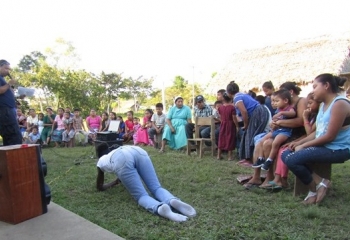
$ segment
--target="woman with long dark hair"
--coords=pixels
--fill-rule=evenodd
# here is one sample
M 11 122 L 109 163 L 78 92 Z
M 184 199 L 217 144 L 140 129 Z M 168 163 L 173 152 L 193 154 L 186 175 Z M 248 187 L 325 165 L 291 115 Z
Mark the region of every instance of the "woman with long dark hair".
M 321 202 L 325 195 L 330 183 L 329 179 L 324 179 L 313 173 L 308 164 L 317 163 L 342 163 L 350 158 L 350 101 L 346 98 L 338 94 L 346 82 L 346 78 L 342 78 L 328 74 L 322 74 L 316 77 L 313 83 L 313 93 L 315 100 L 321 102 L 320 108 L 316 120 L 316 131 L 307 137 L 293 145 L 286 151 L 282 155 L 282 160 L 295 175 L 309 188 L 309 192 L 304 200 L 303 204 L 313 204 Z
M 251 158 L 253 157 L 254 145 L 254 137 L 259 134 L 264 132 L 269 119 L 270 113 L 267 108 L 261 105 L 254 99 L 250 95 L 239 92 L 239 86 L 232 80 L 227 86 L 226 90 L 228 95 L 233 98 L 233 102 L 238 114 L 243 120 L 243 129 L 244 131 L 242 136 L 240 145 L 239 150 L 239 156 L 242 162 L 247 162 L 251 164 Z

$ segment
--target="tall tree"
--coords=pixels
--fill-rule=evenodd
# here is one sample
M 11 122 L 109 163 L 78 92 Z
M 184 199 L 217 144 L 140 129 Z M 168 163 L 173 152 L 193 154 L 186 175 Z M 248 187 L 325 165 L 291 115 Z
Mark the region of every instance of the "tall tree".
M 141 76 L 136 79 L 131 78 L 126 79 L 127 84 L 127 88 L 129 92 L 128 96 L 126 97 L 132 97 L 134 101 L 134 110 L 137 111 L 137 101 L 140 105 L 153 91 L 152 88 L 153 78 L 147 79 L 143 79 L 142 76 Z
M 18 69 L 22 72 L 36 71 L 32 68 L 36 68 L 39 67 L 40 63 L 40 60 L 44 60 L 47 58 L 41 52 L 37 51 L 33 51 L 28 55 L 23 56 L 18 65 Z
M 108 74 L 102 72 L 100 76 L 100 81 L 102 85 L 104 88 L 104 93 L 102 94 L 104 98 L 102 102 L 105 102 L 107 105 L 107 110 L 109 113 L 110 107 L 112 102 L 118 100 L 118 98 L 123 97 L 121 98 L 126 97 L 128 96 L 127 91 L 127 80 L 123 79 L 121 75 L 121 74 L 112 73 Z
M 53 46 L 46 48 L 45 52 L 47 56 L 47 60 L 49 64 L 55 67 L 62 69 L 74 69 L 78 67 L 78 64 L 80 60 L 80 58 L 77 53 L 75 48 L 72 43 L 72 42 L 64 40 L 63 38 L 58 38 Z

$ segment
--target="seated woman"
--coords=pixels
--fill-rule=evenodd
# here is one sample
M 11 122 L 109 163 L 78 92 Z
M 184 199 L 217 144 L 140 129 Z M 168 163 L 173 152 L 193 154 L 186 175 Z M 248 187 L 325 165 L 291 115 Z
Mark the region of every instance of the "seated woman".
M 136 201 L 141 206 L 152 213 L 176 222 L 184 222 L 190 217 L 194 217 L 196 213 L 195 209 L 187 203 L 183 202 L 161 186 L 151 160 L 146 151 L 139 147 L 135 146 L 123 146 L 112 151 L 106 155 L 101 156 L 105 150 L 103 149 L 98 149 L 99 160 L 97 163 L 97 188 L 99 191 L 103 191 L 121 182 Z M 104 184 L 104 171 L 115 174 L 119 177 L 114 181 Z M 149 195 L 144 186 L 145 185 L 154 197 L 154 198 Z M 105 147 L 105 145 L 100 145 L 101 148 Z M 176 212 L 172 212 L 173 208 Z
M 55 142 L 55 147 L 59 147 L 62 141 L 62 134 L 65 129 L 63 119 L 64 121 L 63 113 L 64 115 L 64 109 L 62 108 L 58 108 L 57 113 L 57 114 L 52 125 L 52 129 L 51 134 L 52 132 L 51 141 L 54 142 Z
M 282 160 L 295 175 L 309 188 L 309 192 L 303 202 L 305 204 L 311 204 L 320 203 L 323 199 L 330 184 L 330 180 L 320 178 L 318 175 L 314 174 L 308 165 L 314 163 L 342 163 L 350 158 L 350 102 L 347 98 L 338 95 L 342 87 L 347 80 L 330 74 L 321 74 L 314 79 L 313 86 L 313 92 L 315 100 L 321 102 L 320 109 L 316 119 L 316 131 L 297 143 L 290 146 L 282 155 Z
M 95 109 L 91 109 L 90 111 L 90 115 L 86 118 L 86 123 L 88 130 L 89 135 L 89 139 L 95 140 L 96 139 L 96 135 L 99 130 L 101 123 L 102 120 L 100 116 L 96 115 L 96 111 Z
M 101 115 L 101 119 L 99 128 L 99 132 L 107 132 L 109 127 L 110 119 L 109 121 L 109 116 L 107 112 L 103 112 Z M 91 120 L 90 121 L 91 123 Z
M 309 93 L 307 97 L 307 108 L 303 114 L 304 126 L 306 134 L 299 138 L 289 143 L 285 144 L 279 149 L 274 178 L 274 180 L 268 182 L 268 183 L 261 186 L 262 188 L 271 189 L 276 189 L 287 188 L 288 184 L 287 180 L 289 171 L 288 167 L 284 164 L 281 158 L 282 153 L 289 148 L 289 146 L 294 144 L 298 141 L 304 138 L 309 135 L 316 130 L 316 125 L 315 125 L 317 113 L 318 113 L 320 103 L 315 100 L 313 96 L 313 93 Z
M 296 117 L 292 119 L 282 119 L 271 123 L 272 127 L 275 128 L 284 127 L 293 128 L 291 138 L 289 138 L 289 141 L 292 141 L 304 135 L 305 135 L 305 130 L 303 124 L 304 123 L 303 119 L 303 115 L 305 108 L 306 110 L 307 103 L 306 99 L 299 96 L 301 89 L 297 86 L 295 82 L 286 82 L 280 86 L 280 89 L 285 89 L 290 91 L 292 100 L 291 102 L 294 107 L 296 113 Z M 263 187 L 268 184 L 268 182 L 273 180 L 274 176 L 272 166 L 267 173 L 264 183 L 262 183 L 260 175 L 262 170 L 260 168 L 256 168 L 255 167 L 253 177 L 243 186 L 247 189 L 251 189 L 250 188 L 259 186 Z M 254 156 L 253 158 L 256 162 L 258 157 L 256 153 L 260 152 L 262 148 L 264 157 L 268 156 L 271 150 L 272 144 L 272 140 L 266 141 L 261 145 L 257 145 L 254 150 Z
M 168 142 L 170 148 L 175 149 L 180 149 L 183 147 L 187 146 L 187 140 L 185 128 L 186 123 L 191 123 L 191 109 L 187 106 L 183 105 L 183 98 L 179 96 L 175 98 L 175 106 L 171 107 L 167 115 L 166 120 L 166 124 L 163 131 L 162 139 L 162 144 L 161 148 L 159 152 L 164 152 L 166 142 Z

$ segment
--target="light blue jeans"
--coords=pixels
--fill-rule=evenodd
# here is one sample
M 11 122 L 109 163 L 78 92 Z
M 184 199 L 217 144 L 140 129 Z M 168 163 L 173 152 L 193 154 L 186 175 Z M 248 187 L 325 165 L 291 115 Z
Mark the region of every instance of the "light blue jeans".
M 170 207 L 170 200 L 174 199 L 178 199 L 167 190 L 162 187 L 159 181 L 152 163 L 151 160 L 146 151 L 138 147 L 129 146 L 125 147 L 120 147 L 120 149 L 113 154 L 111 158 L 117 163 L 116 168 L 116 174 L 122 183 L 138 204 L 156 215 L 158 207 L 164 204 L 168 204 Z M 145 189 L 142 180 L 148 189 L 155 198 L 152 198 Z

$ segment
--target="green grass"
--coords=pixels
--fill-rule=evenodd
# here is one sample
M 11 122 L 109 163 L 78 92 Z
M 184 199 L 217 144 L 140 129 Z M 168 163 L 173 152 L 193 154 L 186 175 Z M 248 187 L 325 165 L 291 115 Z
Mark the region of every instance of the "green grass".
M 349 239 L 350 209 L 348 205 L 350 201 L 350 193 L 348 185 L 350 177 L 350 163 L 333 165 L 333 188 L 320 206 L 312 206 L 306 207 L 300 204 L 302 198 L 296 198 L 292 196 L 292 189 L 274 193 L 259 189 L 246 190 L 236 182 L 236 177 L 242 173 L 252 173 L 251 169 L 236 166 L 236 162 L 218 161 L 206 155 L 202 160 L 195 156 L 187 157 L 184 153 L 168 150 L 165 154 L 160 154 L 151 147 L 145 147 L 152 159 L 162 185 L 184 201 L 189 203 L 195 207 L 198 213 L 196 217 L 184 223 L 175 223 L 160 217 L 153 215 L 142 208 L 133 200 L 121 184 L 104 192 L 97 192 L 95 187 L 96 169 L 96 158 L 91 158 L 94 153 L 94 147 L 77 147 L 70 149 L 43 149 L 43 155 L 48 165 L 48 175 L 45 179 L 52 189 L 52 200 L 56 203 L 77 214 L 116 234 L 127 239 L 280 239 Z M 115 179 L 113 175 L 108 175 L 107 181 Z M 294 175 L 289 181 L 293 184 Z

